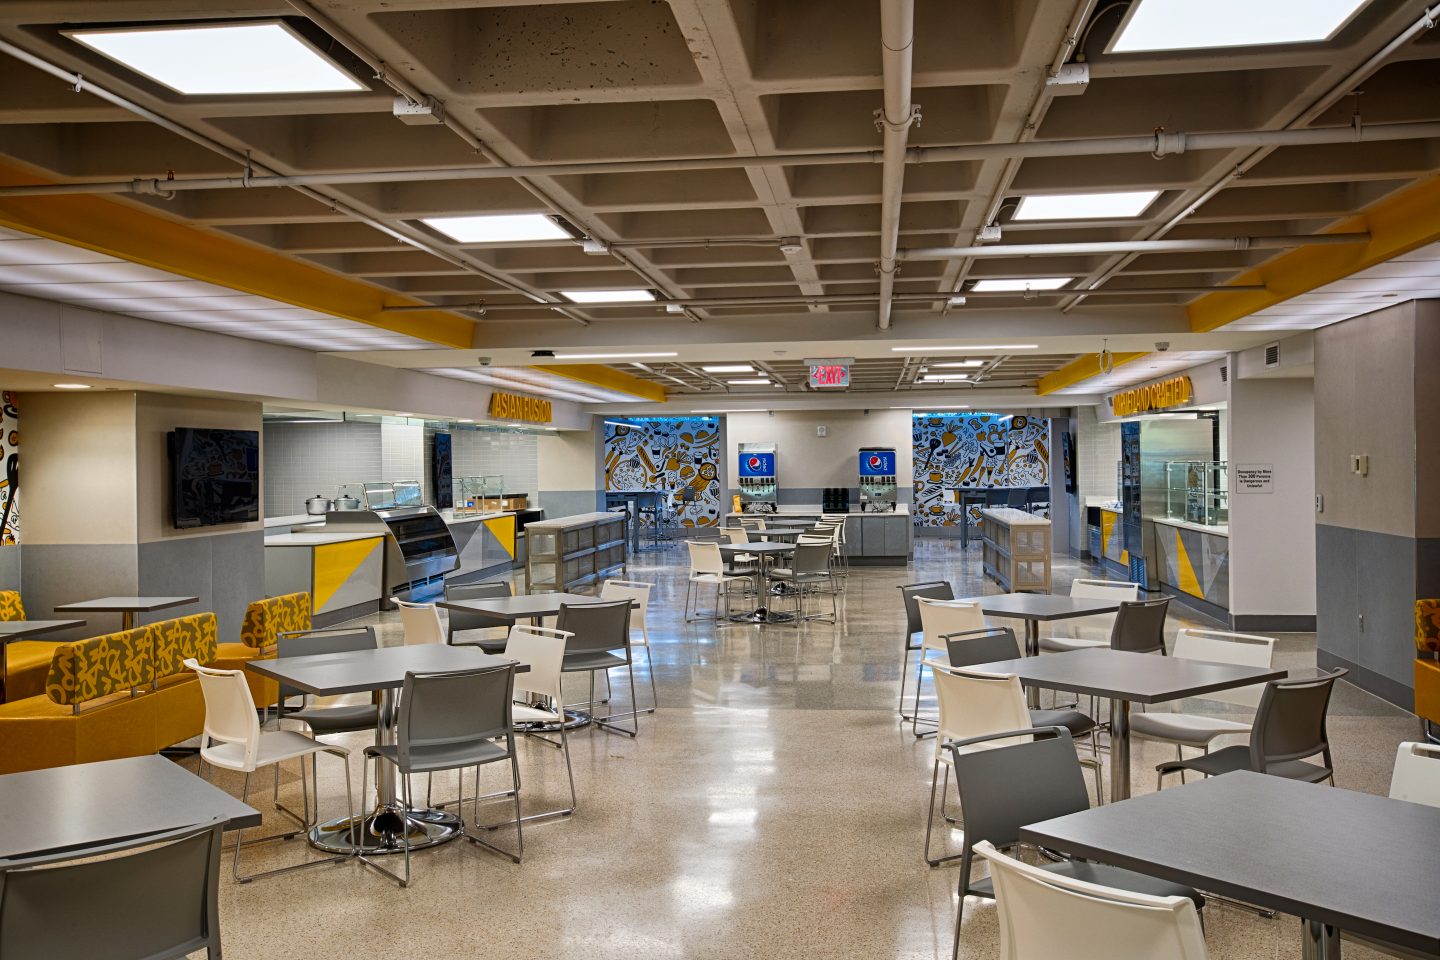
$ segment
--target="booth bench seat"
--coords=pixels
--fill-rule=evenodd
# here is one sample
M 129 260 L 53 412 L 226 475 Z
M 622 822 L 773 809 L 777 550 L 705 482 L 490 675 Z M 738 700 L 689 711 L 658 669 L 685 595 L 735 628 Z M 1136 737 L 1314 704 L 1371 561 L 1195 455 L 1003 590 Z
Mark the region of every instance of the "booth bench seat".
M 13 701 L 43 694 L 53 652 L 60 641 L 52 640 L 27 640 L 10 643 L 6 652 L 7 667 L 4 685 L 6 698 Z M 26 616 L 20 592 L 12 590 L 0 591 L 0 622 L 25 621 Z
M 278 640 L 282 634 L 312 630 L 311 597 L 306 591 L 257 600 L 248 605 L 242 626 L 240 643 L 219 643 L 215 665 L 217 669 L 244 670 L 247 663 L 261 659 L 273 659 L 276 655 Z M 246 677 L 256 706 L 266 706 L 276 703 L 279 688 L 275 681 L 247 672 Z
M 84 640 L 54 645 L 43 694 L 0 704 L 0 773 L 5 773 L 150 754 L 201 734 L 205 707 L 198 683 L 182 662 L 191 657 L 206 665 L 215 661 L 217 627 L 214 613 L 202 613 Z

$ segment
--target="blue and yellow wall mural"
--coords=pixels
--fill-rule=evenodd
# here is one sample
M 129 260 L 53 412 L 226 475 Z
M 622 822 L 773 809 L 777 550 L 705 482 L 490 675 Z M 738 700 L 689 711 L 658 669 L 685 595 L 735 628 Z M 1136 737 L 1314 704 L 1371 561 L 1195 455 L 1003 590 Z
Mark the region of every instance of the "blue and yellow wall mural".
M 661 493 L 674 524 L 690 528 L 719 527 L 721 518 L 719 473 L 720 439 L 719 422 L 713 418 L 613 418 L 605 421 L 605 488 L 607 492 L 654 491 Z M 693 490 L 693 502 L 687 502 L 684 492 Z
M 984 490 L 1047 487 L 1050 482 L 1049 418 L 957 412 L 917 415 L 913 418 L 915 524 L 922 527 L 959 526 L 965 519 L 960 504 L 951 501 L 951 490 Z M 969 522 L 976 525 L 981 507 L 973 504 L 968 507 Z M 1048 501 L 1043 512 L 1048 517 Z

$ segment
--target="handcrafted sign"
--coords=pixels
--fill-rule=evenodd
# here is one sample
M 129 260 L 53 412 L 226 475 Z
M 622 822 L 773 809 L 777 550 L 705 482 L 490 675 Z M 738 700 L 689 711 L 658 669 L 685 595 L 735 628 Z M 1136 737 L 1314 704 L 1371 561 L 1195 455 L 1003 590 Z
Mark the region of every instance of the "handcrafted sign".
M 526 396 L 497 392 L 492 394 L 489 407 L 489 416 L 494 419 L 515 420 L 539 423 L 549 423 L 552 418 L 552 403 L 548 400 Z
M 850 386 L 850 359 L 825 359 L 823 360 L 808 360 L 809 372 L 809 387 L 816 389 L 825 389 L 846 388 Z
M 1189 402 L 1192 396 L 1192 385 L 1189 376 L 1180 376 L 1115 394 L 1112 403 L 1112 410 L 1117 417 L 1131 416 L 1149 411 L 1169 408 Z
M 1237 464 L 1234 470 L 1234 490 L 1239 493 L 1250 493 L 1269 494 L 1273 492 L 1273 464 Z

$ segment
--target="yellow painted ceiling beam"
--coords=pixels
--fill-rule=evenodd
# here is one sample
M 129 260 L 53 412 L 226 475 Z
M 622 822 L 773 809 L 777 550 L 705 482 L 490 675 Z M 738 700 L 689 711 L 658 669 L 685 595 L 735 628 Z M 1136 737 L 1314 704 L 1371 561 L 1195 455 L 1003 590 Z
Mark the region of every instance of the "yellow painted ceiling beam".
M 595 386 L 628 394 L 652 402 L 664 402 L 667 395 L 664 386 L 645 380 L 601 364 L 566 364 L 562 365 L 534 365 L 532 368 Z
M 1040 379 L 1037 385 L 1037 395 L 1043 396 L 1102 375 L 1099 354 L 1088 354 L 1077 358 Z M 1118 367 L 1149 355 L 1143 352 L 1113 353 L 1113 366 Z
M 1389 196 L 1329 228 L 1326 232 L 1369 232 L 1370 240 L 1364 244 L 1300 247 L 1272 259 L 1234 278 L 1235 284 L 1264 284 L 1265 291 L 1212 292 L 1190 304 L 1187 311 L 1193 332 L 1207 332 L 1433 242 L 1440 241 L 1440 177 L 1431 177 Z
M 305 308 L 455 348 L 468 348 L 472 346 L 473 322 L 439 308 L 433 313 L 382 313 L 382 307 L 422 305 L 421 301 L 387 292 L 374 286 L 235 239 L 180 223 L 112 199 L 88 195 L 63 195 L 42 197 L 0 197 L 0 226 L 69 244 L 213 284 Z M 49 182 L 0 159 L 0 184 L 13 185 Z

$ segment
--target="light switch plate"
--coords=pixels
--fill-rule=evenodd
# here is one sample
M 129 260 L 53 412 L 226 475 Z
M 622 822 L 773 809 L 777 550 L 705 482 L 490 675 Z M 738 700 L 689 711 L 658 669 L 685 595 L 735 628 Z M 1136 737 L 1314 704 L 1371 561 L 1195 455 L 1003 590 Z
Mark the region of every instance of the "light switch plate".
M 817 425 L 816 430 L 816 436 L 819 438 L 823 438 L 827 437 L 828 431 L 828 427 L 824 425 Z

